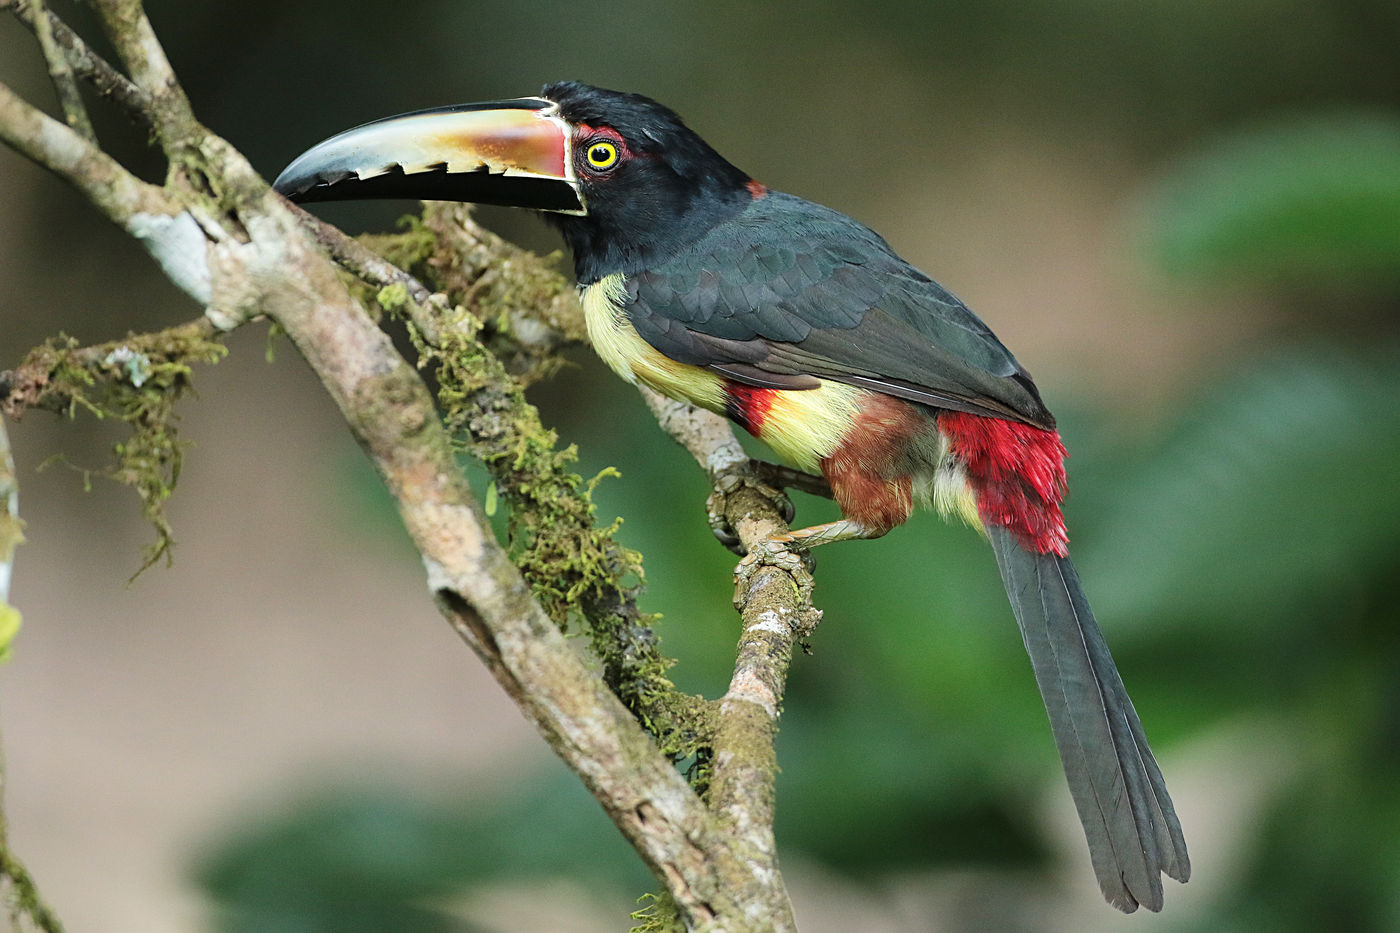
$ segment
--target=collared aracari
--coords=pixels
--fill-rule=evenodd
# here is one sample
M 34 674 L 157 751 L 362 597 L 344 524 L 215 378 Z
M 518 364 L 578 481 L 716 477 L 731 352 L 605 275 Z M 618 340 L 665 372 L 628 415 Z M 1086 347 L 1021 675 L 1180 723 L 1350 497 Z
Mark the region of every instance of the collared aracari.
M 1064 447 L 1032 378 L 982 321 L 951 293 L 901 259 L 878 234 L 838 212 L 764 186 L 724 159 L 666 107 L 640 96 L 566 81 L 545 86 L 540 96 L 414 112 L 370 123 L 329 138 L 297 158 L 274 183 L 278 191 L 300 202 L 385 197 L 467 201 L 535 209 L 559 229 L 572 252 L 592 345 L 621 377 L 732 418 L 801 470 L 824 476 L 844 516 L 839 521 L 790 532 L 774 543 L 802 549 L 841 539 L 878 537 L 907 520 L 916 502 L 970 522 L 989 538 L 1044 701 L 1102 892 L 1121 911 L 1162 907 L 1161 872 L 1184 883 L 1190 868 L 1182 832 L 1158 766 L 1069 559 L 1061 502 L 1065 492 Z

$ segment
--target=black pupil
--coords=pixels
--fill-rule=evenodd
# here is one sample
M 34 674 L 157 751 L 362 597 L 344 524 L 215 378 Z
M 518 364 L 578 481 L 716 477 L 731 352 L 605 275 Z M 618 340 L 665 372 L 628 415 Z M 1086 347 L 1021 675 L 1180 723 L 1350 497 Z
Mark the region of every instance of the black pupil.
M 590 153 L 590 159 L 596 163 L 602 163 L 608 161 L 612 155 L 610 148 L 604 145 L 599 144 L 594 146 Z

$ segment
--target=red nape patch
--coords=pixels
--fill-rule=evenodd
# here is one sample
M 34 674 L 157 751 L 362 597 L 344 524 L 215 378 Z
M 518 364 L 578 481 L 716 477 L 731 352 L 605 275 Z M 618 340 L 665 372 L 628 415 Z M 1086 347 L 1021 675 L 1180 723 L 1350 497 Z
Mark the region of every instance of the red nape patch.
M 762 427 L 767 417 L 777 390 L 757 387 L 729 381 L 726 385 L 726 415 L 756 437 L 760 436 Z
M 1067 489 L 1064 462 L 1067 452 L 1057 432 L 1019 422 L 944 410 L 938 414 L 938 425 L 949 441 L 953 454 L 964 462 L 983 521 L 1011 529 L 1029 549 L 1067 557 L 1068 538 L 1060 505 Z
M 755 179 L 751 179 L 745 184 L 754 201 L 767 195 L 768 191 L 767 186 Z

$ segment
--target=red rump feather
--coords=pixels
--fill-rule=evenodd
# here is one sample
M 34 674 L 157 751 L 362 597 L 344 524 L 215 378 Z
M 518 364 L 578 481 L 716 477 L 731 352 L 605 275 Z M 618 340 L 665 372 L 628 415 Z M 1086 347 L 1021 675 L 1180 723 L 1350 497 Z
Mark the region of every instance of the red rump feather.
M 944 410 L 938 414 L 938 425 L 949 441 L 952 453 L 963 462 L 983 521 L 1010 529 L 1028 549 L 1041 553 L 1068 554 L 1068 538 L 1060 505 L 1066 490 L 1065 457 L 1067 453 L 1058 432 L 1015 421 Z
M 775 390 L 751 386 L 727 380 L 726 385 L 727 410 L 726 414 L 756 437 L 762 437 L 762 428 L 772 404 Z

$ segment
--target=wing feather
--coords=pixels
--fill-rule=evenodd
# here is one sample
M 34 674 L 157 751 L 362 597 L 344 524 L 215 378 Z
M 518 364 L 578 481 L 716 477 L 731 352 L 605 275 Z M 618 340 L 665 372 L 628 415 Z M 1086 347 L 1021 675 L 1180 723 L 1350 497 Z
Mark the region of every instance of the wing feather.
M 837 212 L 788 195 L 771 193 L 658 267 L 628 277 L 627 314 L 643 339 L 668 357 L 723 372 L 728 377 L 755 385 L 791 387 L 794 376 L 812 376 L 864 386 L 928 405 L 1016 419 L 1047 428 L 1054 424 L 1030 377 L 995 335 L 954 295 L 898 257 L 876 233 Z

